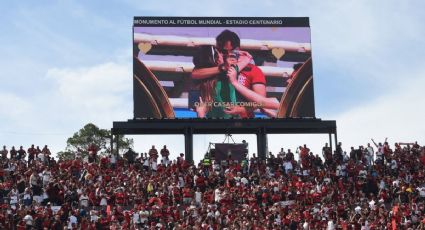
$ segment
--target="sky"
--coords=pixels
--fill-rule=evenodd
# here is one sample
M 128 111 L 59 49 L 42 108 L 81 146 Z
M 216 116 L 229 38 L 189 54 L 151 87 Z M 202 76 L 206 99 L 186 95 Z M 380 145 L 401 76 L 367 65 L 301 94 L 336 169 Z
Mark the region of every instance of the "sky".
M 124 121 L 133 117 L 132 86 L 132 24 L 134 16 L 247 16 L 310 17 L 316 112 L 316 116 L 325 120 L 337 120 L 338 140 L 343 142 L 343 148 L 348 150 L 350 146 L 366 145 L 372 138 L 382 142 L 387 136 L 390 143 L 418 141 L 422 146 L 425 141 L 425 126 L 423 122 L 425 104 L 422 91 L 425 85 L 425 26 L 424 1 L 362 0 L 330 1 L 285 1 L 281 0 L 245 1 L 222 0 L 150 1 L 123 0 L 118 1 L 4 1 L 0 7 L 0 97 L 0 145 L 28 147 L 32 144 L 43 146 L 47 144 L 54 153 L 66 148 L 66 139 L 90 122 L 102 128 L 111 129 L 113 121 Z M 277 152 L 281 147 L 288 149 L 306 143 L 317 154 L 327 139 L 327 135 L 270 135 L 268 147 L 270 151 Z M 171 149 L 172 157 L 184 151 L 183 136 L 135 136 L 135 149 L 139 152 L 147 152 L 151 145 L 161 146 L 165 144 Z M 223 142 L 225 135 L 194 136 L 195 160 L 205 153 L 210 142 Z M 235 142 L 246 140 L 250 143 L 250 153 L 256 152 L 255 135 L 234 135 Z

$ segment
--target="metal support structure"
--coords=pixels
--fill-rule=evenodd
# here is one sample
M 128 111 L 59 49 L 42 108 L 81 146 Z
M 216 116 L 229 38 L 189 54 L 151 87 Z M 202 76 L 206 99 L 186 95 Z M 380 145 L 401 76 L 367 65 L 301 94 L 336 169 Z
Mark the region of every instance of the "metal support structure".
M 332 138 L 332 133 L 329 133 L 329 146 L 331 150 L 332 153 L 333 151 Z
M 329 140 L 332 149 L 332 134 L 334 134 L 336 148 L 337 144 L 336 121 L 323 121 L 320 119 L 310 119 L 304 118 L 296 119 L 292 118 L 288 119 L 282 119 L 278 118 L 276 119 L 184 119 L 139 119 L 129 120 L 125 122 L 114 122 L 112 130 L 111 149 L 114 141 L 116 141 L 115 149 L 119 152 L 118 135 L 130 135 L 157 134 L 161 135 L 166 134 L 183 134 L 185 137 L 185 159 L 192 162 L 193 160 L 193 134 L 257 134 L 257 156 L 262 159 L 266 158 L 268 153 L 267 134 L 329 134 Z
M 259 128 L 257 132 L 257 156 L 261 159 L 266 159 L 267 153 L 267 134 L 265 128 Z
M 114 136 L 111 128 L 111 136 L 110 140 L 111 150 L 111 155 L 114 154 L 113 151 L 114 148 L 113 147 L 114 142 L 113 140 L 113 136 Z
M 189 162 L 192 162 L 193 160 L 193 128 L 189 127 L 185 128 L 184 137 L 185 135 L 185 160 Z
M 335 143 L 335 149 L 338 145 L 337 132 L 336 128 L 334 133 Z
M 116 141 L 117 156 L 119 156 L 119 134 L 117 135 L 115 135 Z

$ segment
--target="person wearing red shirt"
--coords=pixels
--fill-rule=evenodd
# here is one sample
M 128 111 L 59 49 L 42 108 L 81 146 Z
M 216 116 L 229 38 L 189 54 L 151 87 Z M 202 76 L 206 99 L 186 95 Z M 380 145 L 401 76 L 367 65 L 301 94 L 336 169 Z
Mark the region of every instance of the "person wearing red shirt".
M 16 227 L 17 230 L 26 230 L 26 228 L 27 230 L 26 225 L 24 220 L 20 220 L 22 221 L 19 221 L 18 225 Z
M 91 144 L 90 145 L 87 150 L 88 150 L 89 153 L 97 154 L 98 150 L 97 146 L 93 143 Z
M 214 195 L 212 190 L 208 190 L 208 191 L 204 193 L 204 200 L 208 201 L 207 202 L 207 203 L 212 204 L 214 201 Z
M 152 147 L 149 151 L 148 153 L 150 158 L 151 159 L 155 159 L 155 161 L 158 157 L 158 152 L 156 148 L 155 149 L 155 145 L 152 145 Z
M 178 186 L 174 185 L 173 190 L 172 188 L 173 203 L 174 205 L 181 204 L 179 203 L 183 200 L 182 199 L 180 191 L 180 188 L 179 190 Z
M 162 210 L 159 206 L 155 205 L 152 208 L 152 213 L 151 215 L 153 219 L 153 222 L 158 223 L 162 216 Z
M 51 154 L 51 153 L 47 145 L 45 145 L 42 150 L 41 152 L 46 155 L 50 156 Z
M 93 143 L 91 144 L 90 144 L 87 150 L 89 154 L 88 159 L 89 163 L 91 163 L 95 162 L 97 157 L 98 147 Z
M 126 194 L 122 189 L 120 190 L 119 191 L 115 193 L 115 200 L 117 204 L 121 205 L 125 205 L 126 203 Z
M 192 189 L 190 187 L 186 186 L 183 190 L 183 203 L 189 205 L 191 203 L 193 195 Z
M 308 155 L 310 151 L 309 147 L 308 149 L 305 143 L 303 147 L 300 146 L 299 148 L 300 150 L 300 155 L 301 163 L 303 167 L 304 168 L 308 166 Z
M 110 162 L 109 157 L 103 156 L 100 161 L 101 168 L 103 169 L 107 168 Z
M 90 225 L 89 221 L 85 218 L 83 218 L 81 219 L 80 228 L 82 230 L 88 230 L 90 226 Z M 46 229 L 48 229 L 47 227 Z
M 276 203 L 280 201 L 281 200 L 281 196 L 278 192 L 274 192 L 272 195 L 272 198 L 271 198 L 274 204 L 275 203 Z
M 3 182 L 4 181 L 5 171 L 2 166 L 1 168 L 0 166 L 0 181 Z M 0 188 L 2 188 L 1 182 L 0 184 Z

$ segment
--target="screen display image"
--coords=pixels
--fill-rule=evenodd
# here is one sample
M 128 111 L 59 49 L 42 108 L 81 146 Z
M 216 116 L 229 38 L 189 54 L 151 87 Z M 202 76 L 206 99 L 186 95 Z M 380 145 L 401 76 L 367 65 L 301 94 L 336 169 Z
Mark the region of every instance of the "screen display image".
M 218 119 L 241 118 L 262 118 L 315 117 L 310 28 L 307 23 L 272 25 L 255 24 L 256 20 L 249 20 L 241 25 L 234 23 L 220 23 L 225 19 L 221 18 L 213 26 L 197 23 L 214 19 L 208 18 L 196 18 L 188 27 L 189 20 L 183 25 L 184 20 L 176 20 L 159 23 L 135 23 L 133 29 L 133 54 L 134 118 L 207 118 Z M 298 18 L 290 18 L 296 22 Z

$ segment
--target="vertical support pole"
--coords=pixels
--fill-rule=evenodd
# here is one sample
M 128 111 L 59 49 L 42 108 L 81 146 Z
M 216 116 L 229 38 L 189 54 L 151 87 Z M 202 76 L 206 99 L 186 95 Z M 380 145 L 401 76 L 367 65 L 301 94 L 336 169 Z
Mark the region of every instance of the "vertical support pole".
M 268 139 L 266 131 L 266 128 L 264 128 L 263 131 L 263 137 L 264 145 L 263 143 L 264 147 L 263 148 L 266 155 L 266 157 L 269 152 L 268 149 Z
M 267 136 L 265 128 L 263 127 L 264 128 L 259 128 L 257 131 L 257 156 L 261 159 L 266 159 L 267 153 Z
M 187 127 L 184 132 L 185 140 L 185 160 L 189 162 L 193 162 L 193 129 L 189 127 Z
M 113 151 L 114 148 L 113 147 L 114 142 L 113 139 L 114 134 L 113 133 L 113 129 L 111 129 L 111 136 L 110 140 L 111 150 L 111 155 L 114 154 Z
M 115 134 L 116 142 L 116 148 L 117 152 L 116 156 L 119 156 L 119 134 L 117 134 L 116 136 Z
M 332 132 L 329 132 L 329 146 L 331 150 L 331 153 L 333 153 L 332 137 Z
M 335 126 L 334 134 L 335 144 L 335 148 L 337 148 L 338 144 L 337 134 L 337 130 Z

